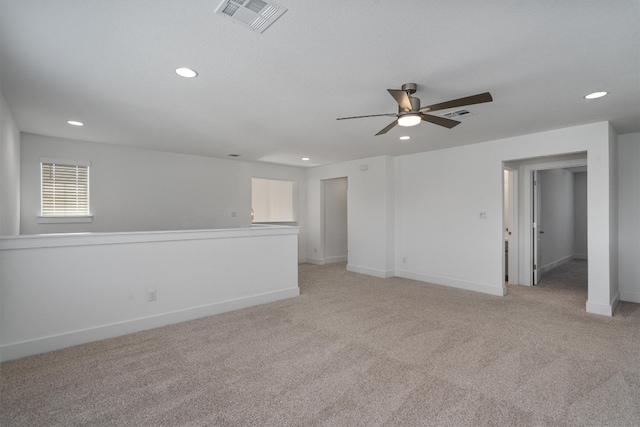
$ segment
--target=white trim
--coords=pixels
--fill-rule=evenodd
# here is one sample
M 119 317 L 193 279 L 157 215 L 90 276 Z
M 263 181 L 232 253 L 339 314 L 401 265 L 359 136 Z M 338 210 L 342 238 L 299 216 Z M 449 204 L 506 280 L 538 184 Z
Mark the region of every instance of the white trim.
M 346 262 L 348 261 L 348 257 L 346 255 L 344 256 L 328 257 L 324 259 L 324 263 L 326 264 L 342 262 Z
M 611 303 L 612 311 L 612 316 L 617 306 L 620 301 L 620 294 L 621 293 L 617 292 L 616 293 L 612 299 L 610 305 Z
M 505 296 L 507 291 L 505 286 L 496 286 L 485 284 L 472 282 L 456 279 L 406 271 L 396 270 L 395 272 L 395 276 L 429 283 L 444 286 L 493 295 L 498 296 Z
M 299 296 L 299 287 L 290 288 L 231 300 L 183 310 L 95 327 L 23 342 L 6 344 L 0 347 L 0 361 L 5 361 L 56 350 L 72 346 L 129 334 L 141 331 L 240 309 L 280 300 Z
M 506 169 L 509 173 L 510 181 L 509 196 L 511 203 L 509 215 L 511 222 L 511 234 L 509 240 L 507 265 L 503 265 L 503 270 L 508 271 L 508 280 L 509 284 L 519 284 L 520 275 L 519 273 L 520 267 L 519 263 L 520 259 L 519 253 L 520 247 L 520 239 L 519 226 L 520 217 L 519 213 L 520 205 L 519 197 L 520 193 L 519 187 L 520 171 L 517 165 L 513 165 L 508 162 L 503 162 L 503 174 Z M 504 206 L 503 207 L 503 233 L 505 229 Z M 504 181 L 501 185 L 504 193 Z M 505 198 L 503 193 L 503 205 Z
M 569 262 L 574 259 L 574 255 L 569 255 L 565 257 L 555 261 L 543 266 L 539 269 L 541 274 L 549 271 Z
M 348 271 L 380 278 L 388 278 L 396 276 L 393 270 L 381 270 L 358 266 L 352 264 L 348 264 L 346 268 Z
M 532 218 L 532 172 L 535 171 L 582 166 L 587 166 L 587 153 L 578 153 L 579 158 L 562 159 L 562 155 L 557 156 L 559 160 L 548 159 L 535 164 L 535 162 L 523 164 L 522 180 L 523 184 L 521 188 L 523 192 L 522 203 L 523 201 L 523 209 L 521 213 L 523 220 L 520 225 L 522 232 L 520 251 L 521 260 L 520 264 L 523 268 L 520 271 L 520 284 L 528 286 L 532 286 L 533 265 L 532 242 L 532 234 L 531 230 Z
M 587 313 L 602 315 L 607 316 L 612 316 L 612 307 L 609 305 L 602 304 L 590 302 L 591 301 L 587 301 L 586 305 L 586 309 Z
M 198 230 L 157 231 L 145 232 L 97 233 L 69 233 L 9 236 L 0 236 L 0 250 L 54 247 L 135 243 L 166 241 L 177 241 L 211 239 L 255 237 L 259 236 L 299 234 L 300 227 L 278 226 L 267 226 L 263 225 L 249 228 Z
M 607 316 L 613 316 L 616 307 L 620 300 L 620 294 L 618 291 L 611 300 L 611 302 L 607 305 L 598 303 L 594 303 L 590 301 L 587 301 L 586 306 L 586 311 L 589 313 Z
M 94 217 L 90 215 L 88 216 L 38 216 L 36 221 L 40 224 L 47 224 L 70 223 L 92 223 Z
M 318 258 L 307 258 L 307 263 L 315 265 L 325 265 L 325 263 L 324 259 Z

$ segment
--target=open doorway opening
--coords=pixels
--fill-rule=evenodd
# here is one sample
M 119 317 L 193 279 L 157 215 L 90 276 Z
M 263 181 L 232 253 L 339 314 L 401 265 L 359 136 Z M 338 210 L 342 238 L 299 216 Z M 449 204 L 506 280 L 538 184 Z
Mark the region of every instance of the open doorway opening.
M 339 177 L 341 178 L 328 179 L 322 181 L 323 201 L 323 244 L 324 251 L 323 258 L 325 264 L 329 263 L 344 262 L 348 262 L 348 205 L 347 201 L 348 181 L 348 177 Z
M 584 199 L 581 211 L 586 215 L 586 174 L 587 158 L 585 152 L 546 157 L 503 161 L 503 171 L 504 175 L 503 188 L 504 193 L 503 232 L 507 233 L 505 237 L 505 253 L 503 257 L 504 269 L 508 284 L 513 284 L 529 286 L 534 286 L 534 266 L 536 270 L 542 267 L 552 268 L 556 262 L 563 257 L 551 252 L 546 254 L 552 257 L 536 259 L 537 249 L 535 245 L 538 236 L 545 236 L 541 240 L 545 239 L 549 234 L 542 224 L 545 220 L 534 221 L 534 212 L 536 204 L 534 204 L 535 189 L 534 184 L 536 173 L 543 171 L 560 169 L 569 174 L 586 173 L 580 178 L 583 188 Z M 586 258 L 587 250 L 586 216 L 582 222 L 573 226 L 574 237 L 578 234 L 574 227 L 580 228 L 579 238 L 582 243 L 573 251 L 574 258 Z M 543 245 L 538 257 L 544 257 L 545 250 Z M 537 207 L 545 204 L 544 200 L 538 200 Z M 565 222 L 564 229 L 557 233 L 565 233 L 568 226 Z M 553 239 L 547 239 L 549 243 L 553 243 Z M 551 210 L 552 216 L 555 211 Z M 569 196 L 564 196 L 568 200 Z
M 576 292 L 586 300 L 588 289 L 587 238 L 587 167 L 569 167 L 534 171 L 533 186 L 533 234 L 532 238 L 534 259 L 533 284 L 542 287 Z

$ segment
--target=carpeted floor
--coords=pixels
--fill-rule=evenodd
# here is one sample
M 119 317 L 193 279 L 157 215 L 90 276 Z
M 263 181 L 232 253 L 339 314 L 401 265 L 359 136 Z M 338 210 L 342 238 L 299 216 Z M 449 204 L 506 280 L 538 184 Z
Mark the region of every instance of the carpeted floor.
M 509 286 L 507 297 L 496 297 L 402 279 L 378 279 L 345 271 L 344 263 L 321 266 L 300 265 L 300 297 L 0 364 L 0 425 L 5 426 L 245 426 L 476 426 L 480 425 L 503 426 L 625 426 L 640 425 L 640 304 L 620 303 L 613 318 L 585 313 L 586 294 L 547 286 L 530 288 Z

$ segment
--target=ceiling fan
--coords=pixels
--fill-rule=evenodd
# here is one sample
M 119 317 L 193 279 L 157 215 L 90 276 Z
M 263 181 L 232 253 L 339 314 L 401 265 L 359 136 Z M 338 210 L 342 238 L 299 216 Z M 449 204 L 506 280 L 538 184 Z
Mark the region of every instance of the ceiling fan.
M 424 121 L 446 127 L 450 129 L 462 122 L 443 117 L 426 114 L 435 111 L 482 103 L 493 101 L 491 94 L 487 92 L 444 102 L 423 107 L 420 107 L 420 99 L 410 96 L 417 91 L 417 85 L 414 83 L 407 83 L 402 85 L 402 90 L 387 89 L 388 91 L 398 104 L 398 113 L 379 114 L 338 118 L 337 120 L 341 120 L 381 116 L 397 117 L 394 121 L 376 134 L 376 136 L 384 134 L 397 125 L 404 126 L 414 126 Z

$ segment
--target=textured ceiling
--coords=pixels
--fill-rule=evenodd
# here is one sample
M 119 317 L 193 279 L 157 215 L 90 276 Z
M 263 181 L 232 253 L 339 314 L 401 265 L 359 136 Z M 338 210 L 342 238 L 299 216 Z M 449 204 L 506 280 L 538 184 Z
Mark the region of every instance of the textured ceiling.
M 213 13 L 221 1 L 177 0 L 0 0 L 0 76 L 2 92 L 22 132 L 224 158 L 234 152 L 242 159 L 297 165 L 325 164 L 371 156 L 407 154 L 600 121 L 609 120 L 620 134 L 640 131 L 640 2 L 636 0 L 545 0 L 525 2 L 521 0 L 427 0 L 277 1 L 289 10 L 261 35 Z M 336 122 L 337 117 L 395 112 L 398 106 L 385 89 L 398 89 L 406 82 L 418 83 L 417 95 L 425 105 L 489 91 L 495 102 L 467 107 L 473 114 L 460 118 L 462 124 L 451 130 L 427 123 L 410 128 L 396 127 L 384 136 L 373 136 L 394 119 L 386 116 Z M 179 66 L 189 66 L 200 73 L 196 79 L 183 79 L 173 72 Z M 598 90 L 610 91 L 607 97 L 587 102 L 583 95 Z M 72 118 L 86 123 L 79 129 L 65 123 Z M 401 135 L 411 135 L 411 141 L 399 141 Z

